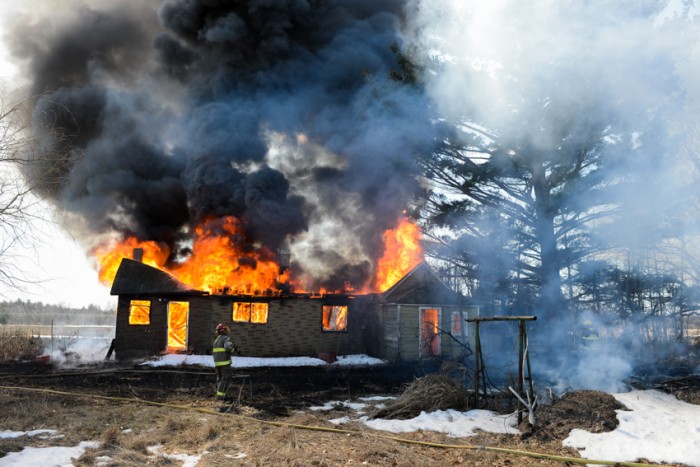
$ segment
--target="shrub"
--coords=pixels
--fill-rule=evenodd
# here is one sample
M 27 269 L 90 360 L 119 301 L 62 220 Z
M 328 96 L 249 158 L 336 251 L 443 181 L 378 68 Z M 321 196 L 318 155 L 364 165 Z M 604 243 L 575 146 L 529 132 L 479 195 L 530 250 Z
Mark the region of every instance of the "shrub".
M 13 361 L 33 359 L 42 353 L 43 347 L 40 338 L 22 332 L 18 330 L 7 331 L 3 330 L 0 333 L 0 361 Z

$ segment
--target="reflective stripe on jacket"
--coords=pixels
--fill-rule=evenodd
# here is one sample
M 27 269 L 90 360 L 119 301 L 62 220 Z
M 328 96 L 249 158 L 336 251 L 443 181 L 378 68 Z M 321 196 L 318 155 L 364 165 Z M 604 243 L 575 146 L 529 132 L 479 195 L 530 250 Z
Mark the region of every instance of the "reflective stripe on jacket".
M 215 339 L 213 346 L 213 358 L 215 366 L 226 366 L 231 365 L 231 360 L 230 356 L 234 351 L 234 347 L 233 343 L 228 335 L 222 334 Z

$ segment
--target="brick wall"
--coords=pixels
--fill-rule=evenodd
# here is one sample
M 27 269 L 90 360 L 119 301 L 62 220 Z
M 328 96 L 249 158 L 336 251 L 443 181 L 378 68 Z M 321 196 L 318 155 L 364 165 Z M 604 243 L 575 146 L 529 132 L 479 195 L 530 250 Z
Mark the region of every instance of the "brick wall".
M 350 347 L 351 327 L 355 325 L 351 314 L 348 315 L 348 332 L 323 332 L 322 327 L 322 301 L 318 299 L 302 298 L 274 299 L 268 305 L 268 321 L 264 324 L 232 322 L 232 300 L 222 300 L 214 304 L 212 316 L 214 322 L 224 322 L 232 329 L 232 337 L 241 350 L 242 355 L 266 357 L 299 356 L 316 356 L 322 353 L 331 352 L 341 354 L 347 353 Z
M 322 315 L 323 299 L 299 297 L 287 298 L 276 298 L 269 301 L 267 323 L 261 324 L 233 322 L 232 315 L 233 301 L 242 299 L 226 296 L 153 297 L 133 297 L 119 296 L 115 338 L 117 358 L 126 358 L 143 355 L 157 355 L 165 350 L 167 339 L 167 303 L 171 300 L 189 302 L 188 337 L 187 342 L 189 351 L 198 354 L 210 354 L 216 323 L 225 322 L 232 329 L 232 337 L 244 356 L 275 357 L 298 356 L 317 356 L 324 353 L 335 353 L 339 355 L 363 353 L 391 360 L 415 360 L 419 358 L 419 306 L 402 304 L 398 318 L 396 305 L 386 305 L 381 309 L 377 303 L 354 302 L 349 299 L 348 324 L 347 330 L 342 332 L 323 332 L 322 327 Z M 136 326 L 128 324 L 129 304 L 132 299 L 151 299 L 151 324 Z M 441 352 L 444 357 L 456 356 L 460 348 L 444 336 L 441 340 Z M 456 307 L 442 307 L 440 328 L 449 330 L 450 314 Z M 468 326 L 468 342 L 473 343 L 473 326 Z M 478 312 L 477 308 L 466 307 L 465 311 L 471 316 Z
M 188 324 L 188 347 L 191 352 L 197 354 L 205 354 L 211 352 L 211 344 L 213 341 L 212 335 L 216 324 L 212 322 L 212 297 L 189 297 L 190 307 L 190 312 Z
M 276 357 L 291 356 L 316 356 L 323 353 L 335 353 L 341 355 L 357 353 L 370 353 L 367 348 L 376 343 L 377 324 L 366 317 L 371 316 L 371 311 L 349 307 L 347 331 L 328 332 L 322 331 L 322 308 L 325 302 L 321 299 L 297 298 L 274 299 L 269 302 L 267 323 L 261 324 L 232 322 L 232 303 L 240 298 L 222 296 L 148 297 L 120 296 L 118 303 L 115 340 L 117 358 L 126 358 L 145 355 L 156 355 L 165 351 L 167 340 L 167 305 L 169 301 L 189 301 L 188 331 L 187 342 L 189 352 L 197 354 L 210 354 L 214 336 L 215 325 L 220 322 L 226 323 L 231 329 L 233 338 L 244 356 Z M 129 305 L 132 299 L 151 300 L 151 321 L 149 325 L 128 325 Z
M 166 332 L 167 324 L 166 304 L 151 297 L 130 297 L 120 296 L 118 300 L 115 335 L 115 349 L 117 358 L 128 358 L 149 355 L 157 355 L 165 348 L 167 336 Z M 150 325 L 129 325 L 129 308 L 131 299 L 146 300 L 151 300 Z

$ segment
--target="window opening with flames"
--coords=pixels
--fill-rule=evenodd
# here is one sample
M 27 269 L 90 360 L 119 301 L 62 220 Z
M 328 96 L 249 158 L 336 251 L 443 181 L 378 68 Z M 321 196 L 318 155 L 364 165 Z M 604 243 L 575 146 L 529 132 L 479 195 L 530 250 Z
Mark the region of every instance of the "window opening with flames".
M 234 302 L 232 310 L 232 320 L 235 322 L 248 322 L 256 324 L 265 324 L 268 320 L 268 303 L 252 302 Z
M 451 335 L 460 342 L 464 344 L 465 331 L 466 331 L 463 327 L 463 313 L 453 311 L 451 314 Z
M 323 324 L 323 331 L 345 331 L 347 328 L 347 316 L 348 306 L 323 306 L 322 322 Z
M 129 325 L 150 325 L 150 308 L 151 304 L 150 300 L 131 300 L 129 310 Z

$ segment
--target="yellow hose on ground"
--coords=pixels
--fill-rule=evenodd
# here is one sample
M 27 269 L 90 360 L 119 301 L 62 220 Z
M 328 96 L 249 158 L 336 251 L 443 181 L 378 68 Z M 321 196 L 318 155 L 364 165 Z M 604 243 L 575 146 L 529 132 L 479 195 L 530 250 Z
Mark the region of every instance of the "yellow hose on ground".
M 74 376 L 99 375 L 104 374 L 127 373 L 143 373 L 154 374 L 153 370 L 143 369 L 106 369 L 102 370 L 66 372 L 56 372 L 29 374 L 0 374 L 0 379 L 5 379 L 20 378 L 24 379 L 47 378 Z M 157 370 L 158 374 L 164 373 L 171 374 L 191 374 L 203 376 L 209 376 L 214 377 L 214 373 L 210 371 L 194 371 L 172 370 Z M 233 376 L 238 378 L 243 377 L 248 377 L 248 375 L 241 374 Z
M 503 448 L 479 445 L 462 444 L 458 445 L 435 443 L 423 441 L 412 440 L 384 434 L 309 425 L 302 425 L 282 422 L 266 421 L 243 415 L 223 413 L 209 409 L 177 405 L 134 398 L 129 398 L 70 392 L 39 388 L 32 388 L 16 386 L 0 386 L 0 389 L 31 392 L 36 392 L 60 395 L 115 401 L 137 403 L 186 411 L 194 411 L 212 415 L 233 417 L 273 426 L 354 435 L 369 436 L 381 439 L 390 440 L 406 444 L 411 444 L 438 448 L 472 450 L 481 450 L 549 460 L 582 464 L 623 466 L 628 467 L 653 467 L 653 464 L 584 459 Z

